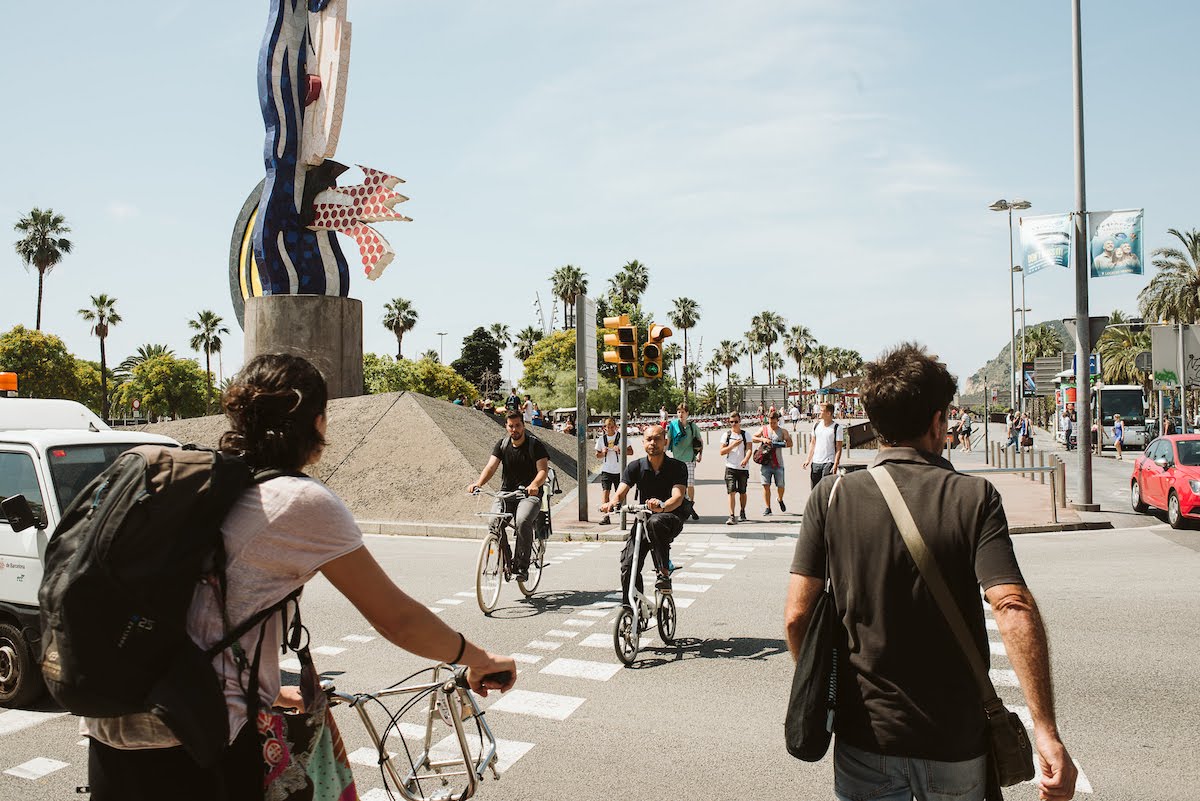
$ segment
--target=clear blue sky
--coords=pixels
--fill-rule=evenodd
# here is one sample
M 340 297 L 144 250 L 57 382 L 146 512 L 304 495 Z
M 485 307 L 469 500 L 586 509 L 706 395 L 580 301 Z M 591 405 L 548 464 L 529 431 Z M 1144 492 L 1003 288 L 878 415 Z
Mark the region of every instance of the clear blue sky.
M 405 341 L 406 355 L 439 345 L 436 331 L 446 331 L 447 361 L 473 326 L 501 320 L 515 330 L 534 322 L 534 291 L 548 308 L 548 275 L 563 263 L 582 267 L 596 291 L 627 260 L 638 258 L 652 270 L 646 306 L 663 319 L 672 298 L 685 294 L 699 301 L 704 360 L 720 339 L 740 337 L 753 314 L 769 308 L 811 328 L 822 343 L 858 348 L 868 358 L 903 338 L 925 342 L 964 380 L 1008 340 L 1006 217 L 986 209 L 998 197 L 1027 197 L 1038 214 L 1073 208 L 1070 2 L 830 2 L 826 1 L 425 3 L 349 0 L 354 39 L 345 121 L 337 158 L 402 175 L 412 223 L 379 225 L 399 255 L 377 283 L 354 274 L 350 293 L 364 302 L 366 350 L 394 354 L 395 340 L 379 323 L 385 301 L 400 295 L 415 302 L 421 321 Z M 208 307 L 231 321 L 225 370 L 239 365 L 242 342 L 228 297 L 227 254 L 234 215 L 261 175 L 262 124 L 255 89 L 256 56 L 267 16 L 267 1 L 196 5 L 168 0 L 107 4 L 72 1 L 7 7 L 0 42 L 8 111 L 0 136 L 7 163 L 0 186 L 0 219 L 6 230 L 35 204 L 67 215 L 76 249 L 47 279 L 44 324 L 79 355 L 97 359 L 97 346 L 76 313 L 97 292 L 117 296 L 124 322 L 111 332 L 109 352 L 116 362 L 142 343 L 162 342 L 189 356 L 187 320 Z M 1145 207 L 1147 250 L 1169 244 L 1166 229 L 1200 226 L 1195 180 L 1194 33 L 1200 12 L 1182 1 L 1135 9 L 1126 2 L 1084 3 L 1088 207 L 1095 209 Z M 0 253 L 0 329 L 34 322 L 36 283 L 7 244 Z M 1026 282 L 1031 321 L 1074 316 L 1072 276 L 1045 271 Z M 1131 310 L 1149 275 L 1091 281 L 1092 313 Z

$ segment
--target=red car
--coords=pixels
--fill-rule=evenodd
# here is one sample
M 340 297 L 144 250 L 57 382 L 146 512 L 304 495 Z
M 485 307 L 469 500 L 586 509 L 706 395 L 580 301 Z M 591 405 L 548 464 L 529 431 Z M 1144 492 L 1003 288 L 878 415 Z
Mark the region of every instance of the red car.
M 1190 519 L 1200 519 L 1200 434 L 1164 435 L 1152 441 L 1143 453 L 1136 458 L 1131 479 L 1131 505 L 1136 512 L 1144 512 L 1153 507 L 1166 510 L 1169 524 L 1176 529 L 1185 527 Z

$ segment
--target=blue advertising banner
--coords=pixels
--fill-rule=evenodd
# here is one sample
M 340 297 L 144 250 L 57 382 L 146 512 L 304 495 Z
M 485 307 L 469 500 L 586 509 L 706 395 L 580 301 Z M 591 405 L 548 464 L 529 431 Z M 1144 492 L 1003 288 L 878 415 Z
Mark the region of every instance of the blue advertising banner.
M 1092 278 L 1127 274 L 1142 275 L 1144 260 L 1142 241 L 1143 209 L 1089 213 L 1089 242 L 1090 274 Z
M 1020 238 L 1023 267 L 1026 275 L 1031 275 L 1048 266 L 1056 266 L 1069 269 L 1071 261 L 1071 250 L 1072 226 L 1070 214 L 1048 215 L 1020 217 Z

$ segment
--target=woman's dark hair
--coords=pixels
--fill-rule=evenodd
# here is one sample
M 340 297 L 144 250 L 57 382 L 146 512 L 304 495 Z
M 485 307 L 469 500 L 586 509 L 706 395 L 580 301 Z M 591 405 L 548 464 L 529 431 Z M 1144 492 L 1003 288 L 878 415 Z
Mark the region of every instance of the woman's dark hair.
M 222 397 L 222 408 L 230 420 L 231 429 L 222 435 L 219 444 L 220 450 L 240 454 L 256 469 L 272 468 L 297 471 L 304 466 L 313 452 L 326 444 L 314 425 L 316 418 L 325 412 L 328 393 L 326 382 L 318 370 L 304 358 L 288 354 L 264 354 L 251 359 L 234 378 Z
M 918 438 L 926 433 L 936 412 L 946 413 L 957 390 L 957 382 L 944 365 L 915 343 L 904 343 L 881 355 L 879 359 L 864 365 L 864 380 L 861 387 L 862 399 L 872 425 L 885 443 L 892 444 Z

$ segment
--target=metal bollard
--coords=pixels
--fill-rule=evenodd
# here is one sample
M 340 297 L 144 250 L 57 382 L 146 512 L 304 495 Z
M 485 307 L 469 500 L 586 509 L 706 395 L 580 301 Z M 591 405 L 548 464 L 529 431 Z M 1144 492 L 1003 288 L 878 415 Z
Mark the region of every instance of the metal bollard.
M 1058 460 L 1056 478 L 1059 488 L 1058 499 L 1060 504 L 1064 509 L 1066 506 L 1066 464 L 1064 460 L 1060 458 Z
M 1010 450 L 1006 445 L 1003 449 L 1003 465 L 1006 470 L 1010 467 Z
M 1045 468 L 1045 451 L 1038 451 L 1038 457 L 1039 467 Z M 1039 483 L 1043 485 L 1046 483 L 1045 478 L 1046 474 L 1043 472 L 1038 472 Z
M 1023 470 L 1026 466 L 1026 455 L 1024 447 L 1018 447 L 1020 468 Z M 1020 474 L 1023 478 L 1027 478 L 1029 475 L 1023 472 Z

